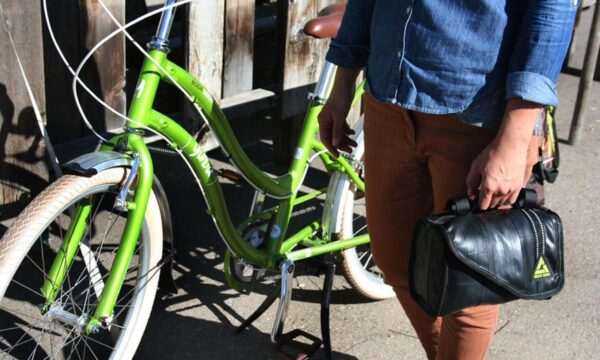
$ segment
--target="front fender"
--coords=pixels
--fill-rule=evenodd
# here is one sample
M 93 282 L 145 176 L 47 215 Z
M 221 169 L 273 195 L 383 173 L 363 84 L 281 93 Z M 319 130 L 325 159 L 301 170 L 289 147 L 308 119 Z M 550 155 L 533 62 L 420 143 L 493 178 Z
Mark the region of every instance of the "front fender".
M 100 152 L 95 152 L 84 154 L 70 161 L 63 165 L 64 174 L 72 174 L 90 177 L 95 175 L 102 171 L 112 168 L 119 167 L 131 167 L 133 163 L 133 159 L 129 155 L 113 151 L 98 151 Z

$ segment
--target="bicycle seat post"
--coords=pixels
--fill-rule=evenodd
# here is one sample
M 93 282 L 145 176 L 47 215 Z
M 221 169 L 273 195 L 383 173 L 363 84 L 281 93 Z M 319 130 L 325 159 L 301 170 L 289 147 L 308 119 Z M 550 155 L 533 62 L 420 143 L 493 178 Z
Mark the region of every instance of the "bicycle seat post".
M 159 24 L 156 34 L 152 39 L 148 45 L 149 48 L 167 52 L 169 51 L 169 36 L 172 25 L 174 20 L 176 8 L 172 7 L 162 12 L 161 18 Z M 177 3 L 178 0 L 166 0 L 164 6 L 168 6 Z
M 328 97 L 330 91 L 332 87 L 334 78 L 335 78 L 336 66 L 328 61 L 326 61 L 323 67 L 318 81 L 315 87 L 315 91 L 308 94 L 308 100 L 313 100 L 319 104 L 324 104 Z

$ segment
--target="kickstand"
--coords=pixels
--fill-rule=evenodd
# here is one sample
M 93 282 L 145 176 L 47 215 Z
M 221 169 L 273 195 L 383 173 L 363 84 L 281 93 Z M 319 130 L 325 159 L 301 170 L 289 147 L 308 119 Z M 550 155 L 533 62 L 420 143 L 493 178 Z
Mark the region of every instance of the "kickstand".
M 336 268 L 336 264 L 333 262 L 328 260 L 323 263 L 325 270 L 325 276 L 323 284 L 321 308 L 321 324 L 322 340 L 324 351 L 324 360 L 332 360 L 331 338 L 330 333 L 330 308 L 332 289 L 333 281 Z
M 319 264 L 316 268 L 325 272 L 322 293 L 320 319 L 321 325 L 322 341 L 315 337 L 305 332 L 298 329 L 283 334 L 279 331 L 271 335 L 275 337 L 272 340 L 276 342 L 278 351 L 287 358 L 292 359 L 300 358 L 284 352 L 283 348 L 287 346 L 300 350 L 305 359 L 314 354 L 322 343 L 324 350 L 324 360 L 331 360 L 332 356 L 330 326 L 330 308 L 333 282 L 336 269 L 335 261 L 328 259 Z M 236 329 L 236 333 L 240 333 L 262 315 L 277 299 L 280 295 L 280 289 L 276 289 L 273 293 L 269 295 L 257 309 L 240 325 Z M 301 343 L 294 340 L 299 337 L 304 337 L 312 342 L 310 345 Z M 277 328 L 281 330 L 282 326 Z

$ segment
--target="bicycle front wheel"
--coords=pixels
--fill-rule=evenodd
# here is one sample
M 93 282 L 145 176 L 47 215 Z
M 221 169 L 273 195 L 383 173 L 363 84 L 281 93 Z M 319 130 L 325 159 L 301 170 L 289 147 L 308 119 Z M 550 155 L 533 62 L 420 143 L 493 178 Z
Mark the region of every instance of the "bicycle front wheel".
M 63 176 L 36 197 L 16 219 L 0 241 L 0 350 L 10 359 L 60 359 L 79 358 L 102 359 L 129 359 L 134 355 L 148 320 L 157 288 L 162 252 L 162 232 L 160 211 L 155 194 L 151 195 L 142 231 L 116 304 L 112 321 L 94 334 L 86 334 L 84 330 L 86 322 L 94 313 L 108 273 L 112 266 L 128 215 L 114 209 L 114 201 L 129 170 L 115 167 L 91 177 L 69 175 Z M 41 306 L 47 301 L 40 291 L 70 225 L 73 209 L 84 201 L 92 206 L 79 247 L 53 302 L 42 311 Z

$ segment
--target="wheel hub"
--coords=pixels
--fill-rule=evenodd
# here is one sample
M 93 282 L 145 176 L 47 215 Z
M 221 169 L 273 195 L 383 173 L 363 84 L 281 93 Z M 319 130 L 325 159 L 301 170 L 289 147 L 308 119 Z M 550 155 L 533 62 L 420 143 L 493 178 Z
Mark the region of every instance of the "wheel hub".
M 46 311 L 45 317 L 51 321 L 60 323 L 66 325 L 70 326 L 78 333 L 83 333 L 88 321 L 88 317 L 85 313 L 80 316 L 65 310 L 63 308 L 60 304 L 52 304 L 47 312 Z

